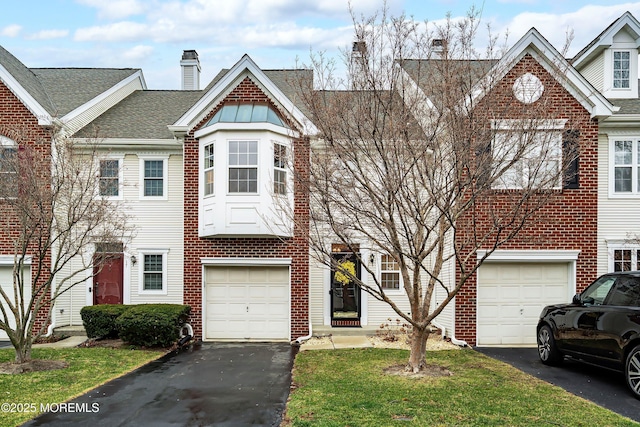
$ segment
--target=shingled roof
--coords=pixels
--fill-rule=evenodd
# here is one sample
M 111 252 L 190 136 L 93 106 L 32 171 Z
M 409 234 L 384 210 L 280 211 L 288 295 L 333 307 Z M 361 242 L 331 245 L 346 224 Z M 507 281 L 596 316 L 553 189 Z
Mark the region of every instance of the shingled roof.
M 28 68 L 7 50 L 0 46 L 0 65 L 4 67 L 25 91 L 52 117 L 61 117 L 84 104 L 140 70 L 134 69 L 85 68 Z
M 87 138 L 96 136 L 107 138 L 156 139 L 173 139 L 173 135 L 166 126 L 173 123 L 202 96 L 203 91 L 153 90 L 140 90 L 134 92 L 129 96 L 79 131 L 73 136 Z
M 55 114 L 55 107 L 37 76 L 13 55 L 0 45 L 0 65 L 4 67 L 13 77 L 34 99 L 41 106 L 53 117 Z
M 41 83 L 56 109 L 56 115 L 63 116 L 101 94 L 138 71 L 137 69 L 79 68 L 32 68 L 31 70 Z

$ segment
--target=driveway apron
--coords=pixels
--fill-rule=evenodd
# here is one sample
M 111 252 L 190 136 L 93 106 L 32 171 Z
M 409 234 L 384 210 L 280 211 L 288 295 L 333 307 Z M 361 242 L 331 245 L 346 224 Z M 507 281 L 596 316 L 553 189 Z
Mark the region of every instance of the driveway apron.
M 290 388 L 292 366 L 297 348 L 285 343 L 203 343 L 165 356 L 133 372 L 99 387 L 72 401 L 78 407 L 90 408 L 85 412 L 50 412 L 28 422 L 25 426 L 151 426 L 280 426 Z M 96 403 L 99 410 L 91 412 Z
M 640 422 L 640 400 L 635 399 L 628 390 L 622 374 L 612 371 L 571 360 L 566 359 L 562 365 L 557 367 L 547 366 L 540 362 L 536 348 L 491 348 L 483 347 L 475 349 L 481 353 L 509 364 L 526 373 L 562 388 L 571 393 L 633 420 Z

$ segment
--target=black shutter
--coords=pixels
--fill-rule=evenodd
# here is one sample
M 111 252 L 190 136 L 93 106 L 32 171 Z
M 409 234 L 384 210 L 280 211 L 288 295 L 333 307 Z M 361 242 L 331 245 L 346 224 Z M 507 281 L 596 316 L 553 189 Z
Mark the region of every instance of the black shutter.
M 563 189 L 575 189 L 579 188 L 579 130 L 572 129 L 574 130 L 568 130 L 563 133 Z

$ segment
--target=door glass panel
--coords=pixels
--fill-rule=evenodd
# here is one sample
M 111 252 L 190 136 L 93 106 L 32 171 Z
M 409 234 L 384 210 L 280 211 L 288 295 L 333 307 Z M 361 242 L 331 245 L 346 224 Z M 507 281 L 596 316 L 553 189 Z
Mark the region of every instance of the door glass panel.
M 332 271 L 332 281 L 331 285 L 332 301 L 332 319 L 359 319 L 360 315 L 360 289 L 356 282 L 360 277 L 360 266 L 357 258 L 355 254 L 334 254 L 335 266 Z

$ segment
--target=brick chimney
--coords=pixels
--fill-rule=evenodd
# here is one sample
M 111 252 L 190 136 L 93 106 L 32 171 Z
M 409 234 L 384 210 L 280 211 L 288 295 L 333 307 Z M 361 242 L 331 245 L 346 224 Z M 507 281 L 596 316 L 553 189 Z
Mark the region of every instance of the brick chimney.
M 184 50 L 180 63 L 182 72 L 181 87 L 182 90 L 199 90 L 200 76 L 201 67 L 196 50 Z

